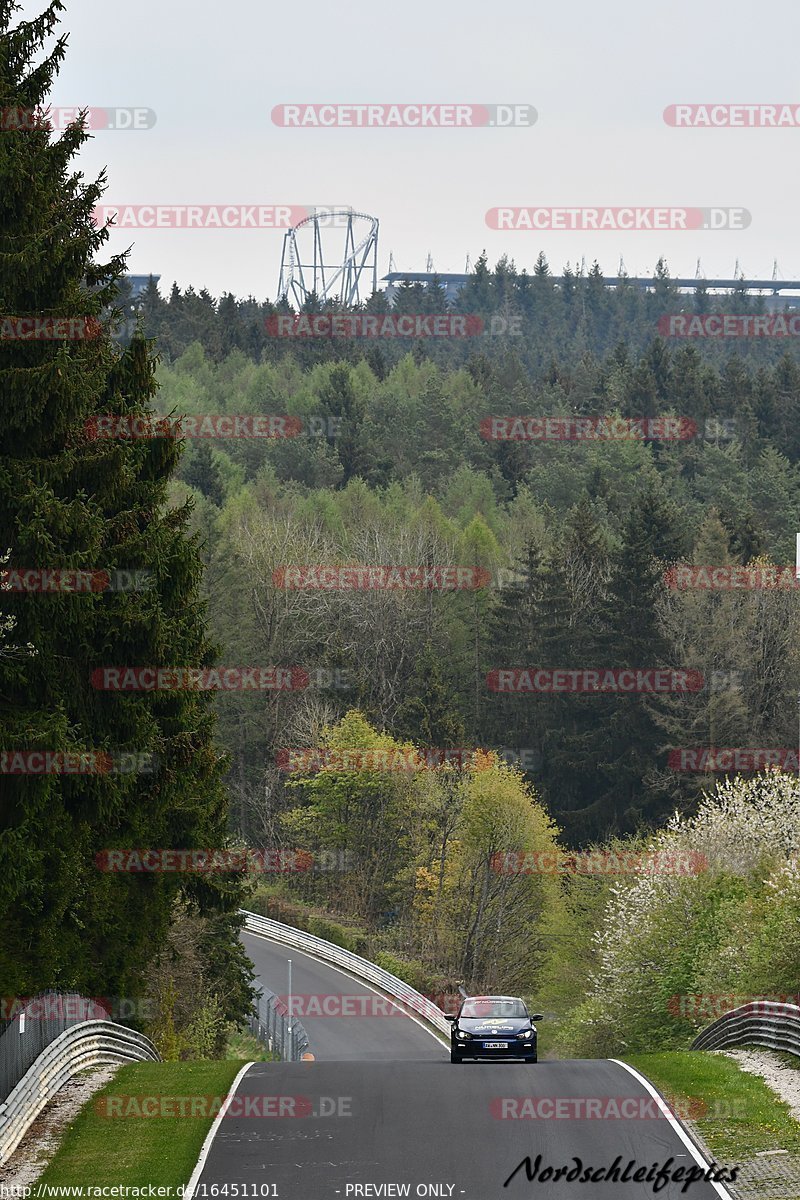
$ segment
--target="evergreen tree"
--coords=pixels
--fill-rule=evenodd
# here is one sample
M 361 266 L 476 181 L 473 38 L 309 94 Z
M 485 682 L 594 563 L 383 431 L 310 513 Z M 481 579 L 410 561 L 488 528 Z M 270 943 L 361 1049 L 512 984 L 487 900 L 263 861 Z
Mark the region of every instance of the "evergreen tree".
M 187 461 L 182 470 L 182 476 L 188 485 L 196 488 L 219 508 L 224 502 L 224 490 L 220 476 L 219 469 L 213 458 L 211 448 L 208 441 L 202 440 L 187 454 Z
M 337 454 L 342 472 L 338 487 L 345 488 L 350 480 L 359 475 L 363 477 L 369 474 L 370 460 L 363 445 L 362 430 L 365 415 L 363 402 L 354 389 L 349 366 L 338 364 L 332 369 L 328 379 L 320 391 L 320 400 L 324 416 L 334 418 L 338 425 L 331 427 L 327 439 Z
M 682 538 L 668 504 L 650 487 L 629 514 L 623 533 L 622 545 L 613 559 L 607 594 L 600 610 L 604 627 L 601 640 L 606 667 L 656 670 L 684 665 L 672 663 L 672 648 L 659 619 L 658 605 L 664 588 L 663 576 L 666 565 L 679 557 Z M 608 706 L 605 748 L 597 763 L 604 782 L 593 811 L 596 833 L 629 832 L 664 815 L 649 804 L 645 780 L 660 760 L 663 747 L 655 714 L 665 704 L 657 694 L 613 694 L 604 699 Z
M 540 576 L 541 550 L 533 540 L 527 542 L 521 554 L 510 569 L 504 571 L 502 588 L 491 618 L 488 641 L 491 648 L 491 661 L 487 664 L 488 670 L 527 668 L 535 663 L 538 646 L 537 630 L 538 602 L 541 586 Z M 485 710 L 485 729 L 492 747 L 534 747 L 534 734 L 529 706 L 524 697 L 496 692 Z
M 570 511 L 563 534 L 543 564 L 536 622 L 540 654 L 535 665 L 555 669 L 591 669 L 603 666 L 601 612 L 605 597 L 609 553 L 607 541 L 585 497 Z M 541 791 L 569 839 L 591 836 L 593 829 L 574 815 L 593 808 L 598 798 L 597 763 L 605 751 L 608 718 L 605 698 L 574 692 L 530 696 L 537 745 L 542 755 Z
M 168 304 L 160 294 L 157 283 L 151 274 L 146 285 L 138 300 L 136 315 L 138 319 L 136 327 L 144 332 L 147 337 L 160 338 L 167 324 Z
M 705 683 L 700 691 L 664 697 L 652 715 L 671 749 L 748 745 L 748 729 L 754 728 L 745 690 L 751 635 L 747 627 L 746 600 L 741 594 L 688 589 L 670 592 L 663 622 L 666 633 L 680 655 L 682 668 L 697 671 Z M 714 775 L 670 770 L 668 760 L 662 759 L 661 768 L 653 771 L 650 792 L 661 797 L 663 811 L 685 809 L 698 799 L 701 789 L 713 787 Z M 737 558 L 731 553 L 729 533 L 713 509 L 699 529 L 691 560 L 699 566 L 732 564 Z
M 95 855 L 113 848 L 219 846 L 226 835 L 226 815 L 208 693 L 101 690 L 94 672 L 108 666 L 206 666 L 213 660 L 198 596 L 200 565 L 197 547 L 186 535 L 187 509 L 166 510 L 166 488 L 179 453 L 172 439 L 117 441 L 91 437 L 91 419 L 107 412 L 146 417 L 155 391 L 154 359 L 140 336 L 120 355 L 99 315 L 112 304 L 125 261 L 118 256 L 100 265 L 94 257 L 109 235 L 91 221 L 104 187 L 69 172 L 70 161 L 87 136 L 76 123 L 55 141 L 48 129 L 4 134 L 0 140 L 0 309 L 16 316 L 93 317 L 98 337 L 70 340 L 0 340 L 0 386 L 4 408 L 0 437 L 0 540 L 8 569 L 142 571 L 139 589 L 40 594 L 3 590 L 3 631 L 0 643 L 0 746 L 5 750 L 146 755 L 150 773 L 49 773 L 0 775 L 0 976 L 8 990 L 21 994 L 43 988 L 75 988 L 90 994 L 138 994 L 149 958 L 164 940 L 174 896 L 183 890 L 206 908 L 236 907 L 238 889 L 203 879 L 187 885 L 178 875 L 113 875 L 99 871 Z M 11 28 L 14 4 L 0 4 L 0 108 L 42 108 L 65 50 L 64 37 L 37 66 L 33 63 L 52 34 L 63 6 L 54 0 L 40 17 Z
M 406 739 L 419 746 L 450 749 L 463 747 L 465 736 L 463 719 L 459 711 L 455 690 L 448 683 L 440 656 L 429 640 L 416 656 L 413 671 L 408 683 L 406 700 L 399 707 L 394 722 L 396 734 L 401 740 Z

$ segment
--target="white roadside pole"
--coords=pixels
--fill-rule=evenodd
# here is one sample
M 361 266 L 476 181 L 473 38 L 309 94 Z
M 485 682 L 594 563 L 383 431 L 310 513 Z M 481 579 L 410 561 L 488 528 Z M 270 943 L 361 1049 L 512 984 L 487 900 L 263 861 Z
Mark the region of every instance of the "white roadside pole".
M 291 958 L 287 958 L 288 970 L 288 1011 L 287 1022 L 290 1041 L 290 1054 L 291 1052 L 292 1026 L 292 962 Z M 798 545 L 800 545 L 800 535 L 798 535 Z

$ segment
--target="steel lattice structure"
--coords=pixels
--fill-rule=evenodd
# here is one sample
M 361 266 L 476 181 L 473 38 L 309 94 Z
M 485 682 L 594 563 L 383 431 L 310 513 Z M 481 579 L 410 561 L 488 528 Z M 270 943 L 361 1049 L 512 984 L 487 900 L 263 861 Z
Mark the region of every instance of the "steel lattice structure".
M 302 309 L 313 295 L 319 303 L 337 300 L 346 308 L 360 304 L 362 275 L 366 272 L 372 274 L 370 294 L 377 289 L 377 254 L 379 222 L 377 218 L 349 209 L 318 210 L 287 231 L 284 238 L 278 294 L 278 301 L 286 299 L 297 309 Z

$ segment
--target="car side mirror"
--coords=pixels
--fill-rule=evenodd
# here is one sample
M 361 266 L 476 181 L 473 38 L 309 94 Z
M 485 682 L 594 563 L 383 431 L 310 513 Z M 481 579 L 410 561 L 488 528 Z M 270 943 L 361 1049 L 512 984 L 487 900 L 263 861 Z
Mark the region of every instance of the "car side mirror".
M 544 1019 L 544 1014 L 533 1014 L 530 1019 L 533 1022 L 539 1021 Z
M 456 1021 L 456 1017 L 451 1015 L 444 1014 L 445 1018 L 448 1022 L 452 1024 Z

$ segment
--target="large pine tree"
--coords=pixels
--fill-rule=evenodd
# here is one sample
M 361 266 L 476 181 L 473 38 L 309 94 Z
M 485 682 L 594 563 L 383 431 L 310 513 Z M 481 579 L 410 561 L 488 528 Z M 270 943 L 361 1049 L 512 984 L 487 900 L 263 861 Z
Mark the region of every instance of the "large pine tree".
M 605 654 L 604 666 L 649 669 L 679 668 L 682 664 L 672 662 L 672 648 L 659 620 L 658 603 L 664 587 L 663 573 L 666 566 L 681 557 L 684 542 L 672 506 L 651 486 L 640 495 L 624 526 L 622 544 L 614 559 L 605 598 L 600 611 L 605 630 L 601 641 Z M 665 747 L 658 715 L 669 703 L 669 697 L 646 693 L 614 695 L 605 733 L 604 754 L 598 759 L 599 797 L 596 811 L 603 823 L 598 833 L 626 833 L 663 818 L 658 799 L 646 790 L 647 777 L 663 759 Z
M 122 355 L 111 340 L 112 305 L 125 260 L 94 261 L 108 234 L 93 224 L 92 213 L 104 190 L 104 178 L 89 184 L 69 164 L 87 136 L 77 123 L 57 138 L 47 127 L 14 130 L 0 134 L 0 313 L 15 317 L 96 317 L 103 323 L 100 336 L 82 340 L 0 340 L 0 552 L 7 568 L 135 570 L 145 573 L 149 586 L 136 590 L 84 594 L 0 592 L 0 750 L 130 751 L 157 756 L 153 773 L 0 775 L 0 977 L 8 992 L 73 987 L 91 994 L 135 994 L 149 959 L 163 941 L 175 894 L 187 890 L 207 909 L 231 908 L 237 902 L 236 887 L 172 875 L 110 875 L 99 872 L 94 857 L 107 847 L 217 847 L 226 837 L 226 814 L 208 692 L 105 692 L 92 687 L 92 671 L 102 666 L 199 666 L 213 661 L 199 596 L 201 568 L 197 545 L 186 533 L 187 510 L 167 510 L 166 489 L 180 451 L 174 440 L 118 441 L 92 437 L 87 422 L 105 412 L 146 415 L 155 391 L 153 351 L 137 337 Z M 43 106 L 65 51 L 64 37 L 46 52 L 63 6 L 56 0 L 36 19 L 11 26 L 19 5 L 0 0 L 0 110 L 35 111 Z
M 541 604 L 540 633 L 543 663 L 552 668 L 586 669 L 603 665 L 600 644 L 600 610 L 604 600 L 608 565 L 608 546 L 588 501 L 583 497 L 568 515 L 563 534 L 545 568 Z M 607 698 L 570 692 L 544 697 L 537 707 L 543 762 L 543 789 L 553 812 L 569 838 L 579 840 L 596 832 L 579 814 L 593 805 L 597 795 L 597 762 L 605 745 L 608 714 Z

